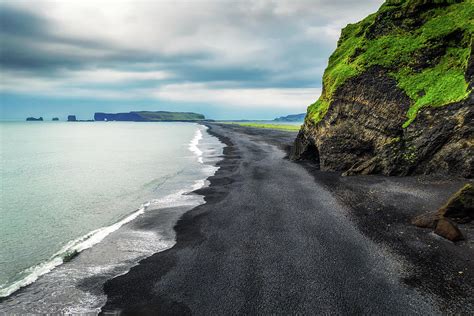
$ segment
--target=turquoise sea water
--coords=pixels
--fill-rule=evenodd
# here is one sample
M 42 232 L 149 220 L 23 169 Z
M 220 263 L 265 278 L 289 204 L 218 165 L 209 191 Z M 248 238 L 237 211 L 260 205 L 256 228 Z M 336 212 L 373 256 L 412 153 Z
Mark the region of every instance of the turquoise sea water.
M 8 296 L 21 287 L 27 285 L 62 263 L 64 257 L 75 251 L 81 251 L 101 242 L 106 236 L 143 213 L 153 204 L 154 209 L 160 208 L 160 199 L 182 195 L 183 187 L 197 188 L 204 179 L 215 171 L 204 163 L 205 151 L 212 150 L 211 146 L 207 148 L 200 147 L 205 142 L 213 142 L 203 126 L 187 123 L 153 123 L 103 122 L 79 123 L 55 122 L 1 122 L 0 127 L 1 138 L 0 163 L 1 187 L 0 196 L 0 297 Z

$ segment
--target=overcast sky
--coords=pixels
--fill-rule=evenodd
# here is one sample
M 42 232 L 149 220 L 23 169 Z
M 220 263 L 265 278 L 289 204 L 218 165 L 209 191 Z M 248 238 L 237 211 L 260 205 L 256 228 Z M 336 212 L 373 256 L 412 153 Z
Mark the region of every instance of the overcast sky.
M 95 111 L 163 110 L 200 112 L 210 118 L 225 119 L 269 119 L 282 115 L 305 112 L 307 106 L 319 97 L 321 89 L 321 78 L 329 56 L 334 49 L 342 27 L 349 23 L 355 23 L 381 6 L 382 0 L 299 0 L 261 1 L 257 0 L 223 1 L 135 1 L 78 0 L 60 1 L 22 0 L 8 1 L 0 0 L 0 102 L 2 119 L 23 119 L 27 116 L 64 117 L 68 114 L 76 114 L 82 119 L 90 119 Z

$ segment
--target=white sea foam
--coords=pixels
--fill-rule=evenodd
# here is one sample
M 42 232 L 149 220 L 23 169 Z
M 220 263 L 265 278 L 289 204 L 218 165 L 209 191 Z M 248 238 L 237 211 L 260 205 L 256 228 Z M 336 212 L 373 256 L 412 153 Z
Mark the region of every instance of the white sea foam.
M 199 163 L 203 164 L 203 157 L 202 159 L 203 152 L 199 149 L 198 145 L 203 136 L 201 130 L 201 128 L 199 127 L 196 132 L 193 139 L 191 141 L 189 145 L 189 150 L 195 154 L 198 158 Z
M 138 210 L 116 223 L 112 225 L 100 228 L 90 232 L 87 234 L 66 244 L 62 249 L 57 252 L 47 261 L 24 270 L 21 274 L 26 274 L 25 277 L 11 284 L 5 288 L 0 289 L 0 297 L 7 297 L 22 287 L 26 286 L 36 281 L 41 276 L 49 272 L 64 262 L 64 258 L 69 254 L 76 252 L 79 253 L 84 250 L 89 248 L 102 241 L 105 237 L 125 224 L 131 221 L 140 215 L 143 214 L 150 203 L 144 203 Z

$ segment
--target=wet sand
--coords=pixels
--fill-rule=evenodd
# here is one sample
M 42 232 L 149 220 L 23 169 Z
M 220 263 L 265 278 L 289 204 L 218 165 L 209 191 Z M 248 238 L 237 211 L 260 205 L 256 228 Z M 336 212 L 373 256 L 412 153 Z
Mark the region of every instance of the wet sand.
M 205 196 L 206 203 L 184 214 L 176 226 L 177 242 L 174 247 L 143 260 L 126 274 L 108 281 L 104 287 L 108 300 L 102 313 L 145 314 L 194 314 L 199 315 L 222 314 L 407 314 L 474 313 L 474 253 L 471 241 L 455 245 L 429 232 L 409 225 L 409 220 L 413 215 L 439 207 L 464 182 L 460 180 L 419 177 L 393 178 L 373 176 L 341 177 L 339 173 L 320 171 L 310 162 L 295 163 L 285 158 L 296 133 L 214 124 L 210 124 L 210 131 L 227 145 L 218 171 L 210 180 L 211 185 L 196 192 Z

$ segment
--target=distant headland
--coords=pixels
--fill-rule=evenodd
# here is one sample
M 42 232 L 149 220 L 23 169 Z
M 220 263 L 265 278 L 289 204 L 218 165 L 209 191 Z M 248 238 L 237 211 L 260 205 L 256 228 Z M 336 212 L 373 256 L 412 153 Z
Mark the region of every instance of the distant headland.
M 78 120 L 76 116 L 77 115 L 68 115 L 67 120 L 69 122 L 94 122 L 94 120 Z
M 132 111 L 134 112 L 122 113 L 95 113 L 94 118 L 95 121 L 126 121 L 141 122 L 164 121 L 200 121 L 205 120 L 205 116 L 201 114 L 190 112 L 178 112 L 156 111 Z
M 303 113 L 299 114 L 293 114 L 276 118 L 275 117 L 274 121 L 283 122 L 303 122 L 305 118 L 306 114 L 307 113 Z

